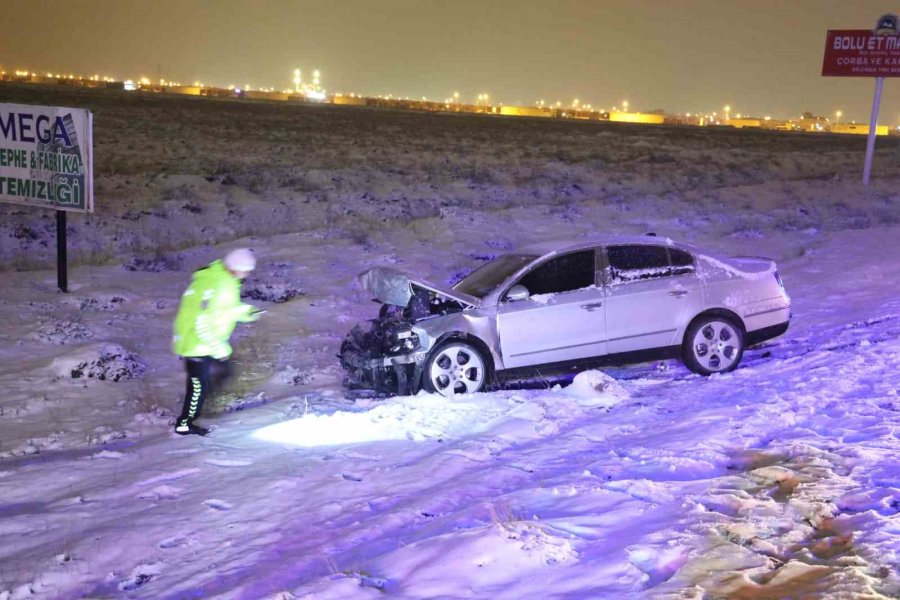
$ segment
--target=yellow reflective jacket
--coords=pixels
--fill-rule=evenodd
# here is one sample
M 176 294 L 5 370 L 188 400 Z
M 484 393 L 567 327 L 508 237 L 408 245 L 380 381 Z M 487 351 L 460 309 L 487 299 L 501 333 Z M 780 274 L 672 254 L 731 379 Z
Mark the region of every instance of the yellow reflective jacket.
M 224 266 L 221 260 L 217 260 L 193 274 L 192 282 L 183 294 L 174 324 L 173 350 L 176 355 L 187 357 L 211 356 L 220 360 L 231 356 L 232 350 L 228 340 L 238 322 L 247 322 L 255 320 L 254 307 L 240 302 L 240 280 L 233 276 Z

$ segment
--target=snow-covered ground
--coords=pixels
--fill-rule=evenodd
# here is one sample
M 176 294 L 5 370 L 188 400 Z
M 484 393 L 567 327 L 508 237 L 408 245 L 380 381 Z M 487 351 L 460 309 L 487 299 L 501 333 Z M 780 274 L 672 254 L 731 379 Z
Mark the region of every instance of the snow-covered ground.
M 4 271 L 0 312 L 0 599 L 89 597 L 180 598 L 478 598 L 891 598 L 900 596 L 900 294 L 900 201 L 894 175 L 884 172 L 872 191 L 860 191 L 850 148 L 830 157 L 833 173 L 805 153 L 793 171 L 729 182 L 729 167 L 716 162 L 711 178 L 682 187 L 674 166 L 660 180 L 622 165 L 582 162 L 576 176 L 626 180 L 618 190 L 569 189 L 569 199 L 491 171 L 502 193 L 478 204 L 449 195 L 441 155 L 418 156 L 414 171 L 379 175 L 370 160 L 355 185 L 389 190 L 395 174 L 407 191 L 416 175 L 435 174 L 436 210 L 381 222 L 393 202 L 347 193 L 348 214 L 317 227 L 282 222 L 217 246 L 184 243 L 181 229 L 159 234 L 149 220 L 219 214 L 218 197 L 209 196 L 198 214 L 169 202 L 161 216 L 124 220 L 136 240 L 174 236 L 155 253 L 94 252 L 91 224 L 72 219 L 82 231 L 74 243 L 85 264 L 70 271 L 71 294 L 58 294 L 53 270 Z M 518 244 L 556 237 L 581 237 L 601 229 L 629 233 L 651 230 L 722 253 L 767 255 L 776 258 L 795 311 L 788 334 L 747 352 L 737 372 L 704 379 L 673 361 L 586 372 L 569 385 L 494 392 L 451 400 L 425 394 L 379 399 L 348 397 L 335 356 L 345 331 L 377 311 L 353 276 L 372 265 L 395 265 L 437 281 L 453 281 L 472 267 Z M 176 437 L 170 430 L 184 384 L 180 363 L 168 351 L 171 320 L 191 271 L 239 244 L 255 248 L 261 265 L 244 287 L 268 313 L 257 323 L 239 327 L 235 342 L 239 376 L 206 410 L 210 437 Z M 599 137 L 624 148 L 650 134 L 626 129 Z M 31 212 L 4 212 L 8 228 L 23 227 Z M 6 245 L 4 256 L 23 266 L 22 246 Z M 798 136 L 788 155 L 822 139 Z M 668 152 L 684 161 L 672 129 Z M 686 156 L 697 141 L 682 131 Z M 659 151 L 636 144 L 636 157 Z M 226 236 L 222 224 L 212 219 L 213 234 Z M 460 121 L 467 136 L 479 121 Z M 548 171 L 566 176 L 552 159 Z

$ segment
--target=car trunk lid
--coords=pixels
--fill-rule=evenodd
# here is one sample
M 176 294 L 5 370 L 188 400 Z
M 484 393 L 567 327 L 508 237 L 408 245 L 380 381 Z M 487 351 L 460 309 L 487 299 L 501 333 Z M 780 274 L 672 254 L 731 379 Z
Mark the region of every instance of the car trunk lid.
M 699 258 L 715 268 L 721 269 L 733 275 L 746 279 L 759 279 L 774 274 L 776 270 L 776 263 L 771 259 L 760 257 L 753 257 L 741 256 L 735 257 L 715 256 L 707 254 L 697 254 Z

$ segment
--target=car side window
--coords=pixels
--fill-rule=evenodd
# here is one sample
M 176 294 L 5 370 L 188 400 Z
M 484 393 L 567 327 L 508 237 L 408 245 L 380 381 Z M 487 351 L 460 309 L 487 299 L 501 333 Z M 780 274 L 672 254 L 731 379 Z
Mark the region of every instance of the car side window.
M 517 283 L 525 286 L 532 295 L 568 292 L 588 287 L 595 284 L 595 262 L 593 249 L 567 254 L 550 260 L 527 274 Z
M 669 276 L 673 274 L 669 261 L 668 249 L 664 246 L 644 245 L 623 245 L 621 246 L 612 246 L 607 249 L 611 276 L 613 283 L 617 283 L 651 279 Z
M 672 275 L 680 275 L 693 272 L 694 270 L 694 263 L 693 258 L 690 253 L 676 248 L 669 248 L 669 256 L 672 269 Z

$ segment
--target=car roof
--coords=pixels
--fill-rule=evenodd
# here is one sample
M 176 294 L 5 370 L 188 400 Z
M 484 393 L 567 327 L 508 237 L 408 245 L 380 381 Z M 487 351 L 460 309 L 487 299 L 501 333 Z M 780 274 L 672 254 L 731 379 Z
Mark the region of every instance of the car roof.
M 542 256 L 547 254 L 565 252 L 602 246 L 625 244 L 633 244 L 667 246 L 681 245 L 664 236 L 646 235 L 597 235 L 574 240 L 553 240 L 529 244 L 516 249 L 511 253 L 518 254 L 525 254 Z

